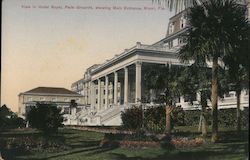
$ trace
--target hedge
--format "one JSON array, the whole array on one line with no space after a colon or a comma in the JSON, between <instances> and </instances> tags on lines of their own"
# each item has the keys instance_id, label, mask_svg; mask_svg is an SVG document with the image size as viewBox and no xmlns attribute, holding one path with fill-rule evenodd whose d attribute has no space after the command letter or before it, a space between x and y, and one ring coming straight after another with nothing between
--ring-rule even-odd
<instances>
[{"instance_id":1,"label":"hedge","mask_svg":"<svg viewBox=\"0 0 250 160\"><path fill-rule=\"evenodd\" d=\"M143 125L145 130L156 132L161 132L165 130L165 107L161 106L162 107L155 107L144 110L143 114L141 108L135 108L129 109L122 113L122 120L123 124L122 127L126 129L132 130L136 130L141 129ZM199 110L188 110L184 111L181 107L175 107L171 115L172 125L172 127L177 126L196 126L199 124L201 111ZM230 108L228 109L222 109L218 110L218 122L220 127L236 127L237 123L236 118L237 111L236 113L236 108ZM249 127L249 109L247 108L243 108L245 109L241 111L241 120L242 128L248 129ZM208 110L208 124L211 125L212 116L211 115L211 110ZM143 116L143 121L142 119Z\"/></svg>"}]
</instances>

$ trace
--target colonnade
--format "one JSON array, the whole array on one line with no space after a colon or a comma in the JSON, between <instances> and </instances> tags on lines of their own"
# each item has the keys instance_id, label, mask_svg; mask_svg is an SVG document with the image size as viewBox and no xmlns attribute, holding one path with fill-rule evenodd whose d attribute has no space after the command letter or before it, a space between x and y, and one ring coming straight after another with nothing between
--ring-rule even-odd
<instances>
[{"instance_id":1,"label":"colonnade","mask_svg":"<svg viewBox=\"0 0 250 160\"><path fill-rule=\"evenodd\" d=\"M120 72L122 69L124 75L120 77L123 77L123 84L124 88L123 92L124 105L127 105L129 102L129 70L127 65L126 67L114 71L96 79L91 80L91 95L92 99L91 102L91 106L97 106L96 109L99 110L107 109L109 105L117 106L120 105L120 101L118 104L118 83L122 83L118 81L119 77L118 71ZM130 102L133 103L138 103L141 99L141 71L142 63L140 62L136 62L135 65L135 102ZM109 91L108 93L110 80L109 74L110 75L112 74L114 75L113 84L113 99L112 104L109 104ZM102 92L101 87L102 82L104 82L104 93ZM102 103L103 95L106 103ZM95 89L96 84L97 86L97 92ZM97 100L96 102L96 98L97 96ZM121 93L121 88L120 91Z\"/></svg>"}]
</instances>

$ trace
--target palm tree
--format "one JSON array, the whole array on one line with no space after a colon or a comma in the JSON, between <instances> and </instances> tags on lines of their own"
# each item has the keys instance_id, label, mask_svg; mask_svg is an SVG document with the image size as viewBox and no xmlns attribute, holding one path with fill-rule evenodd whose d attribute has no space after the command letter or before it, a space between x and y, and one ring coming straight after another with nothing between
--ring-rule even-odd
<instances>
[{"instance_id":1,"label":"palm tree","mask_svg":"<svg viewBox=\"0 0 250 160\"><path fill-rule=\"evenodd\" d=\"M212 86L211 92L212 108L212 142L217 141L218 137L218 91L218 76L219 60L224 58L226 56L234 57L239 43L246 39L242 39L246 33L249 27L247 21L245 17L246 9L244 6L238 4L233 0L211 0L203 2L201 5L194 5L194 7L191 7L188 15L190 27L189 34L186 45L181 49L181 54L185 55L187 59L195 59L198 55L212 62L212 78L211 82ZM240 53L236 56L241 56Z\"/></svg>"},{"instance_id":2,"label":"palm tree","mask_svg":"<svg viewBox=\"0 0 250 160\"><path fill-rule=\"evenodd\" d=\"M187 96L191 104L193 104L193 101L196 101L196 93L200 93L200 100L199 102L201 106L201 128L202 136L206 136L208 131L208 124L207 119L208 115L207 108L208 108L207 101L209 98L210 93L209 90L211 87L211 83L209 83L211 76L210 71L204 59L199 58L190 66L185 68L182 73L182 76L178 78L178 83L182 84L180 89L183 95ZM199 127L199 132L200 130L200 125Z\"/></svg>"},{"instance_id":3,"label":"palm tree","mask_svg":"<svg viewBox=\"0 0 250 160\"><path fill-rule=\"evenodd\" d=\"M230 89L235 91L236 92L237 106L237 118L236 116L237 122L237 131L240 132L241 130L241 119L240 100L241 92L243 89L247 89L249 88L248 84L249 80L249 75L246 73L250 73L246 71L248 69L243 66L245 65L239 64L243 62L238 59L240 57L235 57L235 59L234 59L227 57L226 56L224 60L228 67L227 71L228 81L231 87ZM245 57L246 59L248 58L246 57Z\"/></svg>"},{"instance_id":4,"label":"palm tree","mask_svg":"<svg viewBox=\"0 0 250 160\"><path fill-rule=\"evenodd\" d=\"M170 134L172 129L171 126L171 114L176 103L176 98L180 96L180 88L179 84L177 80L181 75L181 71L183 70L183 67L179 66L169 65L170 64L166 65L150 67L144 77L146 83L145 86L149 89L154 89L160 92L159 98L156 100L160 103L162 103L165 105L166 117L166 128L165 130L167 134Z\"/></svg>"}]
</instances>

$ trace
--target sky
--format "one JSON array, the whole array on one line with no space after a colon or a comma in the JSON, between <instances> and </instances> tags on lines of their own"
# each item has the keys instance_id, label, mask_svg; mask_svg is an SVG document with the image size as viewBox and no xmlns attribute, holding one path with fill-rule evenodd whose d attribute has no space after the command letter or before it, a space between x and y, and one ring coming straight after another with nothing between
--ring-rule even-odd
<instances>
[{"instance_id":1,"label":"sky","mask_svg":"<svg viewBox=\"0 0 250 160\"><path fill-rule=\"evenodd\" d=\"M63 87L69 89L72 83L82 78L85 70L92 65L102 63L111 58L116 54L122 53L124 49L133 47L138 42L145 44L151 44L165 37L167 31L168 21L172 14L168 9L163 6L160 7L156 4L152 4L152 0L54 0L2 0L2 35L1 39L2 47L1 53L2 58L1 63L1 105L6 104L13 112L18 112L18 94L40 86L47 87Z\"/></svg>"}]
</instances>

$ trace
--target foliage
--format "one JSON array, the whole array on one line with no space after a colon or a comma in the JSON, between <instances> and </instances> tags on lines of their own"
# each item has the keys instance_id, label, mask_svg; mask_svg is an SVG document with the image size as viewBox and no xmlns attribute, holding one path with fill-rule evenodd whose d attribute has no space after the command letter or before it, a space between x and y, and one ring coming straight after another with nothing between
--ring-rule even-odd
<instances>
[{"instance_id":1,"label":"foliage","mask_svg":"<svg viewBox=\"0 0 250 160\"><path fill-rule=\"evenodd\" d=\"M200 58L212 61L212 78L211 82L212 86L211 92L212 102L212 136L212 141L215 142L218 138L218 109L217 105L218 101L218 94L220 91L218 84L219 78L218 80L219 59L223 60L225 56L226 57L244 57L246 52L246 45L249 40L249 25L247 21L246 15L246 7L235 2L235 0L212 0L208 1L202 1L200 5L194 5L194 7L191 7L188 15L189 19L190 28L188 32L187 43L182 47L180 51L180 55L181 59L189 60L193 60L195 61ZM238 52L236 51L243 51L244 52Z\"/></svg>"},{"instance_id":2,"label":"foliage","mask_svg":"<svg viewBox=\"0 0 250 160\"><path fill-rule=\"evenodd\" d=\"M165 108L162 106L158 107L153 107L146 110L145 111L144 115L145 115L143 122L144 122L146 130L151 131L160 131L160 132L164 131L165 127L165 116L166 118Z\"/></svg>"},{"instance_id":3,"label":"foliage","mask_svg":"<svg viewBox=\"0 0 250 160\"><path fill-rule=\"evenodd\" d=\"M230 108L226 109L219 109L218 112L218 122L221 127L232 128L236 126L236 108ZM188 126L196 126L199 124L200 116L200 110L189 110L185 111L185 125ZM247 129L249 125L249 121L248 123L249 117L249 110L248 108L244 108L241 112L242 117L241 118L243 124L242 125L243 127ZM208 124L211 125L211 118L212 120L211 110L209 110L208 119Z\"/></svg>"},{"instance_id":4,"label":"foliage","mask_svg":"<svg viewBox=\"0 0 250 160\"><path fill-rule=\"evenodd\" d=\"M0 143L3 145L2 148L5 148L11 151L18 150L19 150L22 152L31 152L29 151L36 152L48 152L46 153L62 151L67 149L67 148L64 144L64 139L60 137L48 137L24 136L19 136L21 137L8 138L4 139L0 139Z\"/></svg>"},{"instance_id":5,"label":"foliage","mask_svg":"<svg viewBox=\"0 0 250 160\"><path fill-rule=\"evenodd\" d=\"M185 111L185 115L184 122L185 120L185 125L190 126L198 126L200 118L200 112L202 111L198 110L188 110L190 111Z\"/></svg>"},{"instance_id":6,"label":"foliage","mask_svg":"<svg viewBox=\"0 0 250 160\"><path fill-rule=\"evenodd\" d=\"M185 124L185 118L184 120L185 116L185 112L181 106L176 106L178 107L175 107L173 111L171 116L173 124L173 126L181 126Z\"/></svg>"},{"instance_id":7,"label":"foliage","mask_svg":"<svg viewBox=\"0 0 250 160\"><path fill-rule=\"evenodd\" d=\"M121 113L122 124L124 129L134 129L132 130L140 129L142 126L142 110L139 108L135 108L137 107L130 109L125 110L127 111Z\"/></svg>"},{"instance_id":8,"label":"foliage","mask_svg":"<svg viewBox=\"0 0 250 160\"><path fill-rule=\"evenodd\" d=\"M166 115L165 109L162 105L157 107L153 107L145 109L143 114L141 108L133 107L135 108L127 109L124 113L123 111L121 116L122 118L122 123L123 121L122 127L125 129L134 130L138 130L142 129L142 125L143 123L144 125L144 129L148 130L146 131L157 132L163 132L165 129L165 122L166 124L165 117L165 113ZM184 113L183 109L179 106L174 108L171 114L172 128L176 125L184 125ZM142 116L144 114L144 117L142 121Z\"/></svg>"},{"instance_id":9,"label":"foliage","mask_svg":"<svg viewBox=\"0 0 250 160\"><path fill-rule=\"evenodd\" d=\"M60 127L62 126L63 118L61 113L59 112L61 111L56 105L50 104L41 103L37 103L36 106L33 106L27 116L27 120L28 120L31 127L36 128L44 132L45 133L52 133L57 131L58 127Z\"/></svg>"},{"instance_id":10,"label":"foliage","mask_svg":"<svg viewBox=\"0 0 250 160\"><path fill-rule=\"evenodd\" d=\"M176 147L177 148L182 148L194 146L198 146L203 144L205 143L203 139L201 138L190 139L184 138L173 138L170 143Z\"/></svg>"},{"instance_id":11,"label":"foliage","mask_svg":"<svg viewBox=\"0 0 250 160\"><path fill-rule=\"evenodd\" d=\"M142 123L144 123L144 126L147 131L154 132L163 132L165 128L165 108L163 107L154 107L148 109L144 111L144 118L142 121L142 110L137 108L129 109L122 113L123 128L125 129L134 130L140 130L142 126ZM180 107L175 107L171 114L172 128L175 126L198 126L200 121L201 111L199 110L185 110L185 111ZM236 108L230 108L228 109L222 109L218 110L218 122L221 127L224 127L231 128L236 126ZM249 115L248 108L244 108L241 112L242 117L241 118L242 122L242 126L244 126L244 128L248 128L249 124L248 122L249 118ZM207 120L208 125L211 125L212 116L211 113L211 109L209 109L206 114Z\"/></svg>"},{"instance_id":12,"label":"foliage","mask_svg":"<svg viewBox=\"0 0 250 160\"><path fill-rule=\"evenodd\" d=\"M177 102L177 98L179 98L181 94L181 85L183 84L178 83L178 77L182 76L181 75L181 73L184 68L183 66L176 65L172 65L170 62L170 64L162 65L154 65L154 67L148 68L148 72L144 74L145 86L148 90L154 89L152 90L154 90L158 93L156 101L159 105L159 103L165 106L165 132L169 133L170 135L173 124L171 122L171 114Z\"/></svg>"},{"instance_id":13,"label":"foliage","mask_svg":"<svg viewBox=\"0 0 250 160\"><path fill-rule=\"evenodd\" d=\"M13 112L5 105L4 104L1 108L0 106L0 129L7 129L23 127L25 126L25 121L23 119L19 117Z\"/></svg>"},{"instance_id":14,"label":"foliage","mask_svg":"<svg viewBox=\"0 0 250 160\"><path fill-rule=\"evenodd\" d=\"M167 64L165 65L155 65L152 67L148 68L147 74L146 72L144 76L145 85L147 89L152 89L156 90L159 95L157 95L158 99L157 98L156 102L161 103L167 103L165 104L173 107L176 103L176 98L180 96L180 89L181 87L177 80L181 75L181 71L185 68L182 66Z\"/></svg>"}]
</instances>

